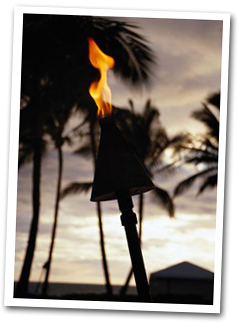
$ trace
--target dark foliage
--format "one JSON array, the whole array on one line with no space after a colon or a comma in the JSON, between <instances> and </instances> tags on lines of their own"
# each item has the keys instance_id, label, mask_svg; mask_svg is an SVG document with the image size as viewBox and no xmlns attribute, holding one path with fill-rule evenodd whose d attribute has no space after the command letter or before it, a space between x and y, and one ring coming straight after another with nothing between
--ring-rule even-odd
<instances>
[{"instance_id":1,"label":"dark foliage","mask_svg":"<svg viewBox=\"0 0 238 322\"><path fill-rule=\"evenodd\" d=\"M215 115L215 111L219 112L220 108L220 93L216 93L211 95L204 104L202 108L192 113L192 117L204 124L206 128L206 134L202 135L200 139L193 141L189 135L181 137L175 144L176 152L182 154L182 164L192 164L196 166L200 165L201 169L198 172L182 181L175 187L174 195L177 196L183 193L191 187L196 181L200 182L197 195L202 193L209 188L213 188L217 185L218 167L219 134L219 115Z\"/></svg>"}]
</instances>

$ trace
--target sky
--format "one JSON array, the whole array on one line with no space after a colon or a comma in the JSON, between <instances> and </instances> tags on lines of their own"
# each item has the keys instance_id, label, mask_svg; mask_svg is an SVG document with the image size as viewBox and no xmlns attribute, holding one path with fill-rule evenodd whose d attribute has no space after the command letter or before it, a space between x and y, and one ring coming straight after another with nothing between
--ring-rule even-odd
<instances>
[{"instance_id":1,"label":"sky","mask_svg":"<svg viewBox=\"0 0 238 322\"><path fill-rule=\"evenodd\" d=\"M110 72L108 76L109 85L112 91L112 105L124 107L128 106L128 99L133 98L137 112L142 109L147 99L151 99L154 105L159 108L162 123L170 136L182 131L188 131L194 134L203 133L204 129L199 123L190 117L192 111L200 107L209 94L220 90L221 70L222 22L217 21L126 18L140 27L139 31L148 41L156 56L157 65L154 69L154 78L150 88L139 93L124 84ZM216 220L216 189L205 192L201 197L196 197L196 185L182 196L175 199L176 216L172 220L153 200L150 193L145 194L145 218L143 228L143 253L148 276L156 271L186 260L210 270L214 271ZM86 283L104 284L99 244L99 236L95 204L90 202L90 193L65 198L60 205L59 219L51 272L50 281L55 282ZM39 231L30 281L39 281L42 266L47 259L52 225L57 173L57 160L56 151L47 154L43 162L42 177L42 195ZM102 203L106 247L112 284L122 284L130 268L130 260L124 230L120 223L120 216L116 201ZM31 177L32 165L29 164L20 169L18 180L17 219L15 265L15 280L19 277L26 248L31 216ZM63 187L73 181L88 181L93 179L93 170L92 161L79 158L65 148L64 155ZM184 168L175 176L158 176L154 178L154 183L172 192L177 182L190 174L191 169ZM136 213L138 201L137 197L133 197Z\"/></svg>"}]
</instances>

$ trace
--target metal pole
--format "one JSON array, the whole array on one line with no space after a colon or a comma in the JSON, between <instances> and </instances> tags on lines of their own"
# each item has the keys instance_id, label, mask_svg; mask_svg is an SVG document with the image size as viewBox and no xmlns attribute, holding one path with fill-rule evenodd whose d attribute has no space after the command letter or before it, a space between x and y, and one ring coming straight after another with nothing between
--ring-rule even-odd
<instances>
[{"instance_id":1,"label":"metal pole","mask_svg":"<svg viewBox=\"0 0 238 322\"><path fill-rule=\"evenodd\" d=\"M132 199L129 191L124 191L117 194L119 208L122 214L121 217L121 222L125 229L128 246L132 264L134 276L135 278L138 295L141 301L146 302L151 302L151 298L150 291L145 269L143 258L140 245L137 231L136 227L137 221L136 214L132 211L133 207Z\"/></svg>"}]
</instances>

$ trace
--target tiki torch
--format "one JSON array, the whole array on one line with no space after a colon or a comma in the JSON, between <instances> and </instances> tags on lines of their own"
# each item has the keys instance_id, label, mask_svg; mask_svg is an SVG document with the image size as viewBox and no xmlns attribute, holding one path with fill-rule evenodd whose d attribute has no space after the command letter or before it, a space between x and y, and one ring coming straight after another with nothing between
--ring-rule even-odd
<instances>
[{"instance_id":1,"label":"tiki torch","mask_svg":"<svg viewBox=\"0 0 238 322\"><path fill-rule=\"evenodd\" d=\"M146 302L151 302L150 292L136 226L137 222L137 218L133 210L132 196L152 190L154 186L144 167L134 152L117 126L113 115L111 115L111 95L110 90L107 84L107 69L114 67L114 59L102 52L93 39L89 39L89 58L93 66L100 70L100 80L91 84L89 91L91 96L93 97L98 107L98 116L101 117L99 121L101 129L101 135L98 153L92 192L91 201L95 202L111 200L117 200L121 214L121 224L124 226L135 279L138 294L141 301Z\"/></svg>"}]
</instances>

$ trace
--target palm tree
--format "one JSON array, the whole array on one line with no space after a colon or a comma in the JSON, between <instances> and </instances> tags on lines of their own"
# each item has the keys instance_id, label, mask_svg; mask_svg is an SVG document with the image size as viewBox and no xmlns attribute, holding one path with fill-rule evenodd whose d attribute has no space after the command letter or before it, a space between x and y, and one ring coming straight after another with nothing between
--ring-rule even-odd
<instances>
[{"instance_id":1,"label":"palm tree","mask_svg":"<svg viewBox=\"0 0 238 322\"><path fill-rule=\"evenodd\" d=\"M113 293L110 280L110 276L109 271L107 258L105 248L104 233L103 228L102 215L102 211L100 202L96 202L96 206L98 221L100 246L102 258L102 262L103 268L106 284L107 293L110 295ZM93 160L94 172L96 168L97 154L97 148L95 136L95 130L96 124L95 113L93 117L90 112L88 115L89 117L87 121L89 122L90 132L90 138L91 148Z\"/></svg>"},{"instance_id":2,"label":"palm tree","mask_svg":"<svg viewBox=\"0 0 238 322\"><path fill-rule=\"evenodd\" d=\"M202 193L209 188L213 188L217 185L218 167L219 130L219 122L220 100L220 93L215 93L208 97L202 108L193 112L191 117L201 122L206 128L206 133L199 138L192 138L191 135L185 135L175 148L176 152L181 155L181 164L192 164L196 166L200 166L200 170L179 183L174 190L174 195L177 196L183 193L191 187L196 181L200 182L197 194L198 195Z\"/></svg>"},{"instance_id":3,"label":"palm tree","mask_svg":"<svg viewBox=\"0 0 238 322\"><path fill-rule=\"evenodd\" d=\"M72 144L71 140L69 136L64 134L65 128L70 117L72 113L72 109L66 106L61 106L61 109L58 108L53 111L51 117L47 122L48 130L47 132L49 133L53 141L58 154L58 175L57 184L55 205L54 212L54 220L52 229L51 240L48 257L48 259L45 265L45 278L42 293L45 297L47 293L51 264L56 234L57 224L58 219L60 198L62 178L63 168L63 152L62 148L65 143Z\"/></svg>"},{"instance_id":4,"label":"palm tree","mask_svg":"<svg viewBox=\"0 0 238 322\"><path fill-rule=\"evenodd\" d=\"M32 204L33 212L26 252L20 277L15 294L16 297L22 297L26 296L28 283L36 242L40 210L40 198L41 168L42 158L46 151L47 142L44 137L45 133L43 126L41 126L42 119L37 111L34 115L29 108L24 108L20 114L20 125L19 148L19 168L28 161L32 160L33 164L32 173L32 184L33 188L32 195ZM35 103L33 98L30 105Z\"/></svg>"},{"instance_id":5,"label":"palm tree","mask_svg":"<svg viewBox=\"0 0 238 322\"><path fill-rule=\"evenodd\" d=\"M98 17L43 15L25 14L23 25L22 67L21 88L21 98L25 104L20 121L20 138L23 133L29 133L34 138L33 157L33 215L28 244L22 270L15 296L22 297L26 296L35 247L40 210L40 185L42 150L42 143L45 132L44 128L53 105L63 106L63 104L72 107L76 104L82 110L89 109L95 106L88 92L89 85L98 77L98 71L91 66L88 59L88 37L94 38L103 51L113 56L116 61L114 72L125 81L137 86L147 83L150 77L153 55L144 38L134 31L136 27L126 23Z\"/></svg>"},{"instance_id":6,"label":"palm tree","mask_svg":"<svg viewBox=\"0 0 238 322\"><path fill-rule=\"evenodd\" d=\"M139 158L146 168L150 177L153 177L153 173L158 172L164 166L163 155L165 149L169 146L170 142L165 130L161 125L159 118L160 115L158 109L152 106L150 99L145 104L144 110L140 113L136 113L134 107L133 102L129 101L131 110L118 110L117 113L118 124L127 140ZM156 202L164 208L168 213L170 217L174 217L174 207L173 202L168 192L160 187L156 186L152 192ZM142 241L142 231L144 212L144 194L139 194L139 229L138 233L140 244ZM127 291L133 272L132 266L121 290L121 294L124 295Z\"/></svg>"},{"instance_id":7,"label":"palm tree","mask_svg":"<svg viewBox=\"0 0 238 322\"><path fill-rule=\"evenodd\" d=\"M98 125L97 118L95 113L89 112L86 117L83 123L73 131L76 132L80 130L80 136L83 135L86 140L86 144L83 144L80 148L75 151L75 154L80 155L88 156L89 155L92 157L94 170L94 172L96 168L97 152L98 148L97 131ZM96 202L96 210L98 219L99 235L100 246L101 252L103 269L106 289L108 294L112 295L113 292L110 280L110 276L108 264L105 247L105 241L103 227L102 215L102 211L100 202ZM64 188L61 195L61 199L65 197L72 194L84 192L85 193L89 191L92 186L92 182L73 182ZM81 127L86 125L86 130ZM82 134L82 131L84 131L87 133ZM87 130L89 126L89 131Z\"/></svg>"}]
</instances>

